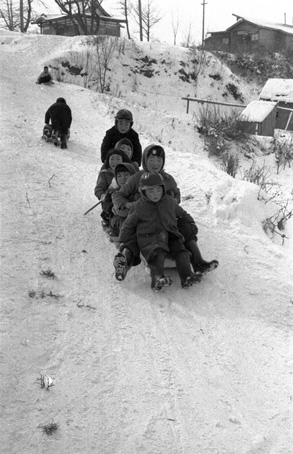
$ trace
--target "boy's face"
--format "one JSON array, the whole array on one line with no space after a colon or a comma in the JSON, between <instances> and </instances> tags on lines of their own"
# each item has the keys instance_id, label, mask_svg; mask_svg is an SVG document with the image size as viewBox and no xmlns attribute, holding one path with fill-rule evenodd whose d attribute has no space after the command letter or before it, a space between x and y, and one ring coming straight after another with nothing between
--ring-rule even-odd
<instances>
[{"instance_id":1,"label":"boy's face","mask_svg":"<svg viewBox=\"0 0 293 454\"><path fill-rule=\"evenodd\" d=\"M132 156L132 150L130 146L126 144L122 144L120 147L120 151L121 150L127 155L130 160Z\"/></svg>"},{"instance_id":2,"label":"boy's face","mask_svg":"<svg viewBox=\"0 0 293 454\"><path fill-rule=\"evenodd\" d=\"M121 164L123 161L121 156L116 154L114 154L110 156L109 161L109 167L114 171L116 166L119 164Z\"/></svg>"},{"instance_id":3,"label":"boy's face","mask_svg":"<svg viewBox=\"0 0 293 454\"><path fill-rule=\"evenodd\" d=\"M155 172L157 173L161 171L163 166L163 158L161 157L150 155L147 159L146 164L147 170L150 172Z\"/></svg>"},{"instance_id":4,"label":"boy's face","mask_svg":"<svg viewBox=\"0 0 293 454\"><path fill-rule=\"evenodd\" d=\"M117 122L117 128L120 133L124 134L128 132L130 130L131 126L131 121L126 119L118 119Z\"/></svg>"},{"instance_id":5,"label":"boy's face","mask_svg":"<svg viewBox=\"0 0 293 454\"><path fill-rule=\"evenodd\" d=\"M163 193L163 187L158 185L145 190L145 194L148 199L152 202L157 202L162 199Z\"/></svg>"},{"instance_id":6,"label":"boy's face","mask_svg":"<svg viewBox=\"0 0 293 454\"><path fill-rule=\"evenodd\" d=\"M130 173L127 171L120 171L122 172L117 172L116 179L118 186L120 187L125 184L128 180L130 176Z\"/></svg>"}]
</instances>

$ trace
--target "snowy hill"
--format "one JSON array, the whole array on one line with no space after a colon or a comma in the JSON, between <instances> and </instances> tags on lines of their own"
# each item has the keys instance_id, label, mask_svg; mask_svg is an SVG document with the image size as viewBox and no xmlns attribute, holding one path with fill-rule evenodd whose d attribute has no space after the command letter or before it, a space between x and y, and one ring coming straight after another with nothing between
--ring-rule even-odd
<instances>
[{"instance_id":1,"label":"snowy hill","mask_svg":"<svg viewBox=\"0 0 293 454\"><path fill-rule=\"evenodd\" d=\"M292 275L292 219L287 223L285 243L269 238L261 224L276 208L273 202L258 200L259 186L229 176L207 158L202 140L195 129L193 114L187 115L181 97L188 94L186 83L178 86L178 62L180 50L173 47L156 50L159 55L150 57L162 61L169 54L174 71L169 84L158 76L155 82L142 75L137 76L142 89L131 92L124 73L114 72L121 97L97 93L79 85L56 82L54 86L39 86L34 83L43 65L79 47L78 38L71 38L3 33L1 37L1 192L1 266L1 390L2 432L0 438L3 453L37 454L41 453L162 454L292 454L292 308L293 298ZM220 267L186 292L180 288L178 276L171 270L174 285L157 295L151 291L149 277L141 266L132 269L124 282L115 281L112 262L116 250L107 240L100 226L99 207L84 217L84 212L96 202L93 191L100 164L99 148L106 129L112 126L115 111L123 106L131 108L143 147L158 140L166 150L166 169L177 181L183 197L182 206L193 215L199 228L199 245L205 259L219 259ZM73 112L72 134L68 150L56 149L40 139L45 111L60 96L65 97ZM203 73L197 97L206 97L220 91ZM288 195L292 190L292 168L287 168L279 177ZM54 386L46 390L36 381L41 375L55 378ZM55 422L59 428L50 436L43 432L43 426ZM155 52L154 45L141 45L141 57L151 50ZM248 87L243 87L246 100L253 99Z\"/></svg>"}]
</instances>

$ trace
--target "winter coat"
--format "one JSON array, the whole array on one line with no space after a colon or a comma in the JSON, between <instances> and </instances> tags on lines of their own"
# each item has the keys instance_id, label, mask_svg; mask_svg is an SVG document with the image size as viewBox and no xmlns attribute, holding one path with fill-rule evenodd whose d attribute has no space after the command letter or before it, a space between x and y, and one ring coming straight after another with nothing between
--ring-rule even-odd
<instances>
[{"instance_id":1,"label":"winter coat","mask_svg":"<svg viewBox=\"0 0 293 454\"><path fill-rule=\"evenodd\" d=\"M139 189L141 176L146 170L141 170L132 176L131 176L125 185L113 194L112 198L115 210L117 211L125 208L125 204L133 201L131 200L137 200L140 198L140 194ZM164 180L165 186L165 190L168 195L172 195L177 201L179 205L180 202L180 191L173 177L164 171L160 171L161 174Z\"/></svg>"},{"instance_id":2,"label":"winter coat","mask_svg":"<svg viewBox=\"0 0 293 454\"><path fill-rule=\"evenodd\" d=\"M99 199L101 198L102 194L105 194L110 186L114 177L114 175L113 171L109 168L107 169L102 169L99 173L94 192L96 197Z\"/></svg>"},{"instance_id":3,"label":"winter coat","mask_svg":"<svg viewBox=\"0 0 293 454\"><path fill-rule=\"evenodd\" d=\"M173 197L165 194L159 202L155 203L150 201L143 195L132 207L128 216L124 222L118 239L122 243L126 243L132 239L135 233L138 245L138 247L147 261L154 250L161 248L169 253L168 240L169 233L178 238L178 241L183 243L184 239L177 227L177 218L184 217L189 220L190 224L194 222L193 218L179 205Z\"/></svg>"},{"instance_id":4,"label":"winter coat","mask_svg":"<svg viewBox=\"0 0 293 454\"><path fill-rule=\"evenodd\" d=\"M38 84L47 83L51 82L53 79L50 73L48 72L43 71L39 76L37 80L37 82Z\"/></svg>"},{"instance_id":5,"label":"winter coat","mask_svg":"<svg viewBox=\"0 0 293 454\"><path fill-rule=\"evenodd\" d=\"M49 124L51 119L52 128L55 130L59 130L62 134L67 134L69 128L70 128L72 121L72 117L71 110L68 105L62 102L57 102L50 106L45 115L45 124Z\"/></svg>"},{"instance_id":6,"label":"winter coat","mask_svg":"<svg viewBox=\"0 0 293 454\"><path fill-rule=\"evenodd\" d=\"M116 126L113 126L111 129L107 130L101 146L101 161L104 162L106 158L107 153L110 149L114 148L116 143L120 141L121 139L126 138L132 142L133 146L133 152L132 161L137 162L139 166L141 165L142 153L142 149L137 132L132 129L132 128L124 134L120 133Z\"/></svg>"}]
</instances>

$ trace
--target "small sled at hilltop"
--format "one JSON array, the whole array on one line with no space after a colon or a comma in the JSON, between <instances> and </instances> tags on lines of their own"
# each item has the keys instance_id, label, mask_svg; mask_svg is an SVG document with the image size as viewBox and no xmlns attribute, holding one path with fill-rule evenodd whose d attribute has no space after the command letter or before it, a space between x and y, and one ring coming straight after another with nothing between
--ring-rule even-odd
<instances>
[{"instance_id":1,"label":"small sled at hilltop","mask_svg":"<svg viewBox=\"0 0 293 454\"><path fill-rule=\"evenodd\" d=\"M42 139L46 141L47 142L53 143L56 147L61 146L61 135L59 131L57 131L53 130L52 126L47 124L46 124L43 129ZM68 132L66 140L68 140L70 136L70 132Z\"/></svg>"}]
</instances>

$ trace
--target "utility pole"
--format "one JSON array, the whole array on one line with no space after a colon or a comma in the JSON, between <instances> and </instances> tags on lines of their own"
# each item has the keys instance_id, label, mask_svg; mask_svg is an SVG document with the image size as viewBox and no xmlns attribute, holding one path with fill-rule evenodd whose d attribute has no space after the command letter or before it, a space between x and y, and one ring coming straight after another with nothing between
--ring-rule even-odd
<instances>
[{"instance_id":1,"label":"utility pole","mask_svg":"<svg viewBox=\"0 0 293 454\"><path fill-rule=\"evenodd\" d=\"M203 3L201 3L203 6L203 13L202 30L202 47L204 47L205 30L205 6L207 3L203 0Z\"/></svg>"},{"instance_id":2,"label":"utility pole","mask_svg":"<svg viewBox=\"0 0 293 454\"><path fill-rule=\"evenodd\" d=\"M138 0L138 4L139 20L139 27L140 37L140 41L143 41L143 37L142 22L142 11L141 0Z\"/></svg>"}]
</instances>

